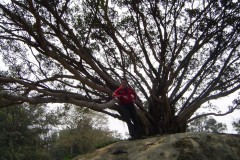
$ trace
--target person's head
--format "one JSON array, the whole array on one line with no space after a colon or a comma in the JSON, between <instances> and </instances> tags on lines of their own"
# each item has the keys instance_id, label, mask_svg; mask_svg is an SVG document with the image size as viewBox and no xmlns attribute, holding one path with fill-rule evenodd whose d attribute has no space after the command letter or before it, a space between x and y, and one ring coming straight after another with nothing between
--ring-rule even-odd
<instances>
[{"instance_id":1,"label":"person's head","mask_svg":"<svg viewBox=\"0 0 240 160\"><path fill-rule=\"evenodd\" d=\"M121 86L125 88L126 86L127 88L128 83L127 79L124 77L125 78L121 78Z\"/></svg>"}]
</instances>

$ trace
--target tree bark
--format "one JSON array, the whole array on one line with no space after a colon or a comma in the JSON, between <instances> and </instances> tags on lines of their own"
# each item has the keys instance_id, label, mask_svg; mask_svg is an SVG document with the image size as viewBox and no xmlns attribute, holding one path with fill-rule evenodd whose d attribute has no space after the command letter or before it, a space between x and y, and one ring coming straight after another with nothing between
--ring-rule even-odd
<instances>
[{"instance_id":1,"label":"tree bark","mask_svg":"<svg viewBox=\"0 0 240 160\"><path fill-rule=\"evenodd\" d=\"M181 120L176 116L169 111L171 110L165 110L164 114L161 113L161 108L164 108L163 105L158 105L160 104L156 103L154 109L156 109L155 112L149 112L141 108L137 108L136 105L136 112L137 120L135 124L131 119L134 119L127 113L128 111L127 110L121 107L118 108L118 111L121 116L123 121L127 124L130 136L135 139L136 138L151 136L159 134L163 134L176 133L184 132L186 131L187 121Z\"/></svg>"}]
</instances>

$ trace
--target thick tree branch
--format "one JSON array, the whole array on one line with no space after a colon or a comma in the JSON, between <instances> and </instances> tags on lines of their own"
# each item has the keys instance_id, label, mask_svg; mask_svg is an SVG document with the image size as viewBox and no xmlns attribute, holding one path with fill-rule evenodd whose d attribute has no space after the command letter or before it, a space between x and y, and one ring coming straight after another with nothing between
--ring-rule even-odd
<instances>
[{"instance_id":1,"label":"thick tree branch","mask_svg":"<svg viewBox=\"0 0 240 160\"><path fill-rule=\"evenodd\" d=\"M209 115L216 116L224 116L229 114L235 111L240 105L240 103L236 104L234 107L230 107L228 111L224 113L216 113L210 112L212 113L207 113L199 115L196 116L188 120L187 123L189 123L193 121L202 117L211 116Z\"/></svg>"}]
</instances>

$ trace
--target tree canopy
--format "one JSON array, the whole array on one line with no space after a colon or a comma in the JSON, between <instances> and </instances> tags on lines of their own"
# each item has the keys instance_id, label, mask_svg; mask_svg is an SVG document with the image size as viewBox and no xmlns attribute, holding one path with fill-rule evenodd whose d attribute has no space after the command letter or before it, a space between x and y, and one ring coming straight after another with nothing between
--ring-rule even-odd
<instances>
[{"instance_id":1,"label":"tree canopy","mask_svg":"<svg viewBox=\"0 0 240 160\"><path fill-rule=\"evenodd\" d=\"M0 94L1 107L27 102L32 104L47 103L70 103L104 113L119 119L125 121L119 107L111 99L112 93L119 85L118 79L122 76L128 77L130 83L139 95L138 108L139 123L143 126L145 135L164 132L179 132L184 130L186 123L201 116L191 118L194 113L205 103L211 100L227 96L239 90L240 86L239 66L240 60L239 44L240 20L239 22L240 7L237 1L175 0L118 0L114 1L104 0L55 0L51 1L45 0L0 1L0 41L1 53L4 62L7 67L7 71L1 70L0 75L0 83L6 92ZM224 115L233 111L239 106L239 100L237 96L227 113L208 113L204 115Z\"/></svg>"}]
</instances>

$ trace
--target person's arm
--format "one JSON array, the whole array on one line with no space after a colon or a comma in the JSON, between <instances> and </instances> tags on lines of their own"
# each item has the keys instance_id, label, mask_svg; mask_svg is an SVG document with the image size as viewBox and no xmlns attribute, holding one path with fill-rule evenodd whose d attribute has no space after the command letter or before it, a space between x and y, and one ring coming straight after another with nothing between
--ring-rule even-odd
<instances>
[{"instance_id":1,"label":"person's arm","mask_svg":"<svg viewBox=\"0 0 240 160\"><path fill-rule=\"evenodd\" d=\"M116 97L118 99L119 98L128 99L128 96L124 94L121 93L120 95L120 91L123 89L120 87L118 89L117 88L113 94L113 96L116 100Z\"/></svg>"},{"instance_id":2,"label":"person's arm","mask_svg":"<svg viewBox=\"0 0 240 160\"><path fill-rule=\"evenodd\" d=\"M119 92L120 88L119 88L115 90L112 96L115 98L118 98L122 96L119 94Z\"/></svg>"}]
</instances>

